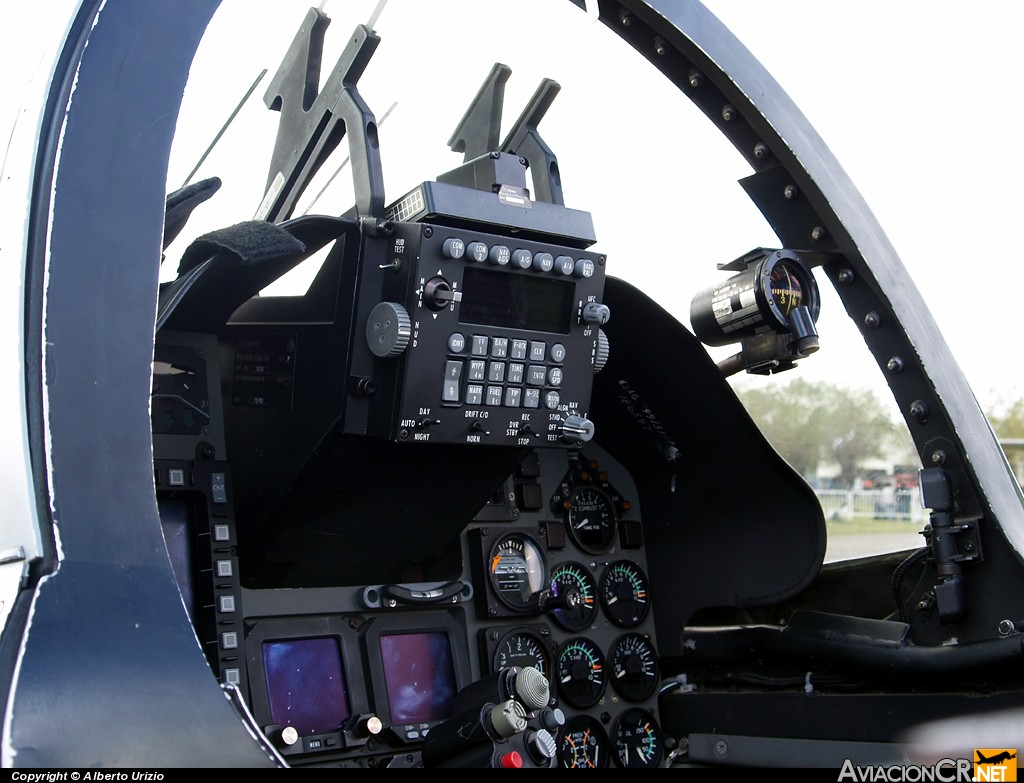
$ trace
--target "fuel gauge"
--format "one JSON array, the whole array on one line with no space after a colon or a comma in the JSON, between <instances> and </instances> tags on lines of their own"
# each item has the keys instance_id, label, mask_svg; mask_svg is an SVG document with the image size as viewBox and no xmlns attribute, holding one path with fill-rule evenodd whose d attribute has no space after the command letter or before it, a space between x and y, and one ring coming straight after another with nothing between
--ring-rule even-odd
<instances>
[{"instance_id":1,"label":"fuel gauge","mask_svg":"<svg viewBox=\"0 0 1024 783\"><path fill-rule=\"evenodd\" d=\"M599 554L608 550L613 544L616 531L616 512L613 502L602 490L592 486L580 486L569 495L564 504L566 511L566 522L570 536L580 549L591 554Z\"/></svg>"}]
</instances>

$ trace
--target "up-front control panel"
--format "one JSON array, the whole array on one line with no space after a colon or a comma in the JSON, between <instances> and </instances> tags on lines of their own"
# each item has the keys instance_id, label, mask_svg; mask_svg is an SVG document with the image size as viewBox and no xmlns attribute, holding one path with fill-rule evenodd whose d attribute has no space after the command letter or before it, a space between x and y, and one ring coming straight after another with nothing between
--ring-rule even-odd
<instances>
[{"instance_id":1,"label":"up-front control panel","mask_svg":"<svg viewBox=\"0 0 1024 783\"><path fill-rule=\"evenodd\" d=\"M594 374L603 367L609 350L601 326L611 315L602 301L605 275L604 257L578 248L428 224L399 223L389 241L381 301L370 310L365 323L366 344L374 358L375 387L369 420L388 437L399 442L431 442L529 446L567 446L590 440L594 427L587 417Z\"/></svg>"}]
</instances>

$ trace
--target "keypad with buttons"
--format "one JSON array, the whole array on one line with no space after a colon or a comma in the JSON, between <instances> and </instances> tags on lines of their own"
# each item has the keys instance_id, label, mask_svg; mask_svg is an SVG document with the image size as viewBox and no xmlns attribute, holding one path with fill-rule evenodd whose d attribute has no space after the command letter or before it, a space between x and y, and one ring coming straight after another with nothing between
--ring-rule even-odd
<instances>
[{"instance_id":1,"label":"keypad with buttons","mask_svg":"<svg viewBox=\"0 0 1024 783\"><path fill-rule=\"evenodd\" d=\"M453 333L448 339L450 357L445 361L445 377L440 400L444 405L459 405L463 404L515 408L519 407L556 409L560 401L558 390L563 384L563 364L566 358L566 350L564 344L476 334L469 337L470 353L487 359L462 359L457 355L465 353L452 346L466 346L466 340L461 333ZM463 375L467 381L463 391L461 387ZM506 359L528 359L530 363Z\"/></svg>"}]
</instances>

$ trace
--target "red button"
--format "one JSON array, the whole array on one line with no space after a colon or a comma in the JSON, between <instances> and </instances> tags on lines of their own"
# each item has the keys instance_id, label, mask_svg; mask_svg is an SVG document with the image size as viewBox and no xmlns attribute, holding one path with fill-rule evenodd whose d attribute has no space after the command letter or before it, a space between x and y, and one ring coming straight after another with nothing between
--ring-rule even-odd
<instances>
[{"instance_id":1,"label":"red button","mask_svg":"<svg viewBox=\"0 0 1024 783\"><path fill-rule=\"evenodd\" d=\"M521 768L523 764L522 756L517 751L513 751L502 756L500 760L500 768Z\"/></svg>"}]
</instances>

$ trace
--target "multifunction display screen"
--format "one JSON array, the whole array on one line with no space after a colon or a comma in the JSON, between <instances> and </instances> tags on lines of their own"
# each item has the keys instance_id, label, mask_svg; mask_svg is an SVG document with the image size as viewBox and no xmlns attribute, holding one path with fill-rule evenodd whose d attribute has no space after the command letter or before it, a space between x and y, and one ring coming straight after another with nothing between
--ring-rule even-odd
<instances>
[{"instance_id":1,"label":"multifunction display screen","mask_svg":"<svg viewBox=\"0 0 1024 783\"><path fill-rule=\"evenodd\" d=\"M554 333L568 334L570 330L575 285L571 282L547 279L529 274L508 273L468 267L464 270L462 300L459 310L459 322L464 323Z\"/></svg>"}]
</instances>

